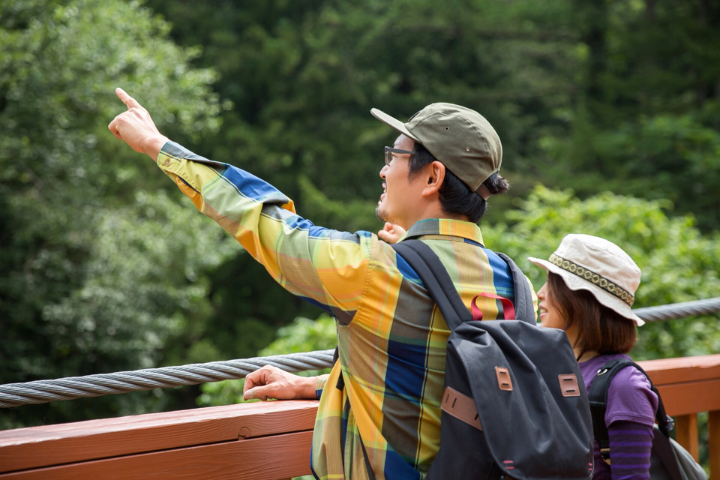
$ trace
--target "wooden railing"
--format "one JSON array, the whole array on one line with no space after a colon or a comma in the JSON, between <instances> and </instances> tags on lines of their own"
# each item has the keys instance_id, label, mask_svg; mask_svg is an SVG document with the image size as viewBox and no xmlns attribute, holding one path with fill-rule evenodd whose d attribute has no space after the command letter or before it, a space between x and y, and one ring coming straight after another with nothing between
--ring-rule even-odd
<instances>
[{"instance_id":1,"label":"wooden railing","mask_svg":"<svg viewBox=\"0 0 720 480\"><path fill-rule=\"evenodd\" d=\"M203 479L281 480L310 473L309 462L312 433L317 406L316 401L288 401L244 404L28 428L0 432L0 479L125 479L132 478L155 479ZM677 438L697 459L698 453L697 413L709 411L709 455L711 472L720 475L720 355L712 355L640 362L659 389L669 414L676 417Z\"/></svg>"}]
</instances>

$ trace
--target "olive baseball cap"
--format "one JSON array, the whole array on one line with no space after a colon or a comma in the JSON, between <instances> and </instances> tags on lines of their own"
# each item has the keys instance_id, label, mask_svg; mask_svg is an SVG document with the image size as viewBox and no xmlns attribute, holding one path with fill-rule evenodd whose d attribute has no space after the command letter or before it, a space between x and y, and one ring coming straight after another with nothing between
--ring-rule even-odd
<instances>
[{"instance_id":1,"label":"olive baseball cap","mask_svg":"<svg viewBox=\"0 0 720 480\"><path fill-rule=\"evenodd\" d=\"M379 120L424 146L435 158L443 164L472 190L486 199L492 194L482 185L484 181L499 170L502 162L502 145L499 137L489 122L481 115L475 111L458 105L447 103L434 103L422 109L404 123L375 108L371 109L371 114Z\"/></svg>"}]
</instances>

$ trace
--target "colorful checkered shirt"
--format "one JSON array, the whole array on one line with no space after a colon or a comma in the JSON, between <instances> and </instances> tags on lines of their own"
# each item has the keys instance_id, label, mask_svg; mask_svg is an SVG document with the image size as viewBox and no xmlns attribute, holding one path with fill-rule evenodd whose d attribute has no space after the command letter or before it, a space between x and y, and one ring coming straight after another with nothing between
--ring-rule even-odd
<instances>
[{"instance_id":1,"label":"colorful checkered shirt","mask_svg":"<svg viewBox=\"0 0 720 480\"><path fill-rule=\"evenodd\" d=\"M362 443L376 479L403 480L423 478L439 448L442 397L449 328L417 275L391 247L370 232L345 233L316 226L296 214L292 201L270 184L238 168L202 158L174 143L168 142L158 156L157 163L200 210L228 231L284 288L327 311L337 319L339 359L328 378L317 383L322 392L314 432L311 460L313 473L317 479L368 479ZM404 238L417 238L427 243L443 262L468 309L473 298L482 292L513 298L514 292L509 269L503 260L484 247L480 229L473 223L446 219L430 219L416 223ZM502 319L502 304L497 300L481 297L476 300L486 319ZM344 381L344 389L335 388L341 374Z\"/></svg>"}]
</instances>

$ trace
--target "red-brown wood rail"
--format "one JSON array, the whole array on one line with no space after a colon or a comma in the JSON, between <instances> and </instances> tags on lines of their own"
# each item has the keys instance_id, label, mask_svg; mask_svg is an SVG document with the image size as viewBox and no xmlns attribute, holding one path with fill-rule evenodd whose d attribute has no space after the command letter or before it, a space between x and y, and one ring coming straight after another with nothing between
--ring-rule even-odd
<instances>
[{"instance_id":1,"label":"red-brown wood rail","mask_svg":"<svg viewBox=\"0 0 720 480\"><path fill-rule=\"evenodd\" d=\"M15 479L66 479L89 478L118 479L138 478L159 479L215 479L282 480L309 473L310 446L317 405L316 401L291 401L243 404L28 428L0 432L0 480ZM676 416L678 440L696 456L698 451L697 413L709 411L709 444L711 472L720 473L720 355L640 362L658 387L669 414Z\"/></svg>"},{"instance_id":2,"label":"red-brown wood rail","mask_svg":"<svg viewBox=\"0 0 720 480\"><path fill-rule=\"evenodd\" d=\"M708 424L709 434L708 444L710 469L716 476L720 475L720 355L710 355L708 356L688 357L638 362L646 371L659 391L668 414L676 418L676 440L682 445L698 460L699 456L699 447L697 413L709 412Z\"/></svg>"},{"instance_id":3,"label":"red-brown wood rail","mask_svg":"<svg viewBox=\"0 0 720 480\"><path fill-rule=\"evenodd\" d=\"M11 430L0 433L0 479L127 479L131 478L164 479L224 479L277 480L310 473L309 463L311 438L318 402L313 401L254 403L116 418Z\"/></svg>"}]
</instances>

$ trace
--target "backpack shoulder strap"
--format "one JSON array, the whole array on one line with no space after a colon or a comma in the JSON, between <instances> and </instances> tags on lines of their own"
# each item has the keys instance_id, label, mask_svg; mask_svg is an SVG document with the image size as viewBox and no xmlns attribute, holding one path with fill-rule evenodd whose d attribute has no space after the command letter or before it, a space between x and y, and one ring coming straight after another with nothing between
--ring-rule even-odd
<instances>
[{"instance_id":1,"label":"backpack shoulder strap","mask_svg":"<svg viewBox=\"0 0 720 480\"><path fill-rule=\"evenodd\" d=\"M516 315L516 319L521 320L536 326L536 311L533 306L532 292L530 288L530 284L525 275L510 257L502 253L496 252L509 266L513 281L514 287L514 304Z\"/></svg>"},{"instance_id":2,"label":"backpack shoulder strap","mask_svg":"<svg viewBox=\"0 0 720 480\"><path fill-rule=\"evenodd\" d=\"M441 311L446 322L452 331L464 322L473 320L471 314L462 301L447 271L440 260L428 245L418 240L406 240L391 246L402 257L418 275Z\"/></svg>"},{"instance_id":3,"label":"backpack shoulder strap","mask_svg":"<svg viewBox=\"0 0 720 480\"><path fill-rule=\"evenodd\" d=\"M598 371L593 380L588 396L595 439L598 443L603 459L606 463L610 463L610 455L609 436L605 420L605 415L607 407L607 399L609 387L612 379L620 370L634 363L633 361L622 359L615 359L604 364Z\"/></svg>"},{"instance_id":4,"label":"backpack shoulder strap","mask_svg":"<svg viewBox=\"0 0 720 480\"><path fill-rule=\"evenodd\" d=\"M655 393L658 399L658 405L656 416L658 427L664 439L668 443L669 432L673 427L672 419L666 415L663 403L658 391L645 371L637 364L631 360L625 359L615 359L606 363L599 369L588 393L594 434L600 448L601 454L606 463L610 463L610 447L608 431L605 422L608 392L612 379L624 368L630 366L634 367L644 375L651 386L651 390ZM674 469L663 460L671 474L678 468L676 464ZM674 480L682 478L673 476Z\"/></svg>"}]
</instances>

